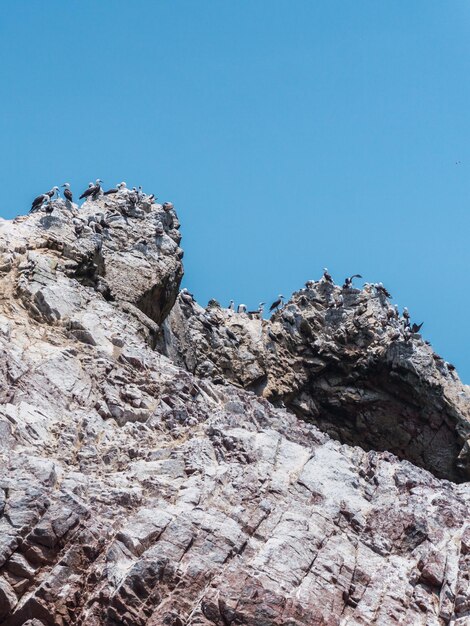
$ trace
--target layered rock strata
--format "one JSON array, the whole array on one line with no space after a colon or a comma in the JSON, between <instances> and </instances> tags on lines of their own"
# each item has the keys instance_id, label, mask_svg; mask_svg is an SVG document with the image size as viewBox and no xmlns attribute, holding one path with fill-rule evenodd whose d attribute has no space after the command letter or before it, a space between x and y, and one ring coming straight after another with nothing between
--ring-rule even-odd
<instances>
[{"instance_id":1,"label":"layered rock strata","mask_svg":"<svg viewBox=\"0 0 470 626\"><path fill-rule=\"evenodd\" d=\"M461 450L466 436L468 391L418 337L404 342L379 322L383 305L368 291L344 294L344 306L330 307L324 285L309 285L269 322L235 315L213 305L204 311L185 294L178 296L182 255L176 215L146 197L137 205L124 193L77 207L56 202L52 216L37 214L0 224L0 433L0 623L7 626L124 625L285 626L393 624L464 626L470 618L470 489L468 484L454 484L386 451L368 450L379 440L365 436L375 426L391 449L399 438L402 457L411 456L409 441L401 443L404 416L424 429L441 415L442 443L442 461L415 460L439 474L460 479L467 466ZM387 388L391 426L387 440L381 425ZM330 437L327 432L358 445L346 445ZM352 420L358 406L364 422Z\"/></svg>"}]
</instances>

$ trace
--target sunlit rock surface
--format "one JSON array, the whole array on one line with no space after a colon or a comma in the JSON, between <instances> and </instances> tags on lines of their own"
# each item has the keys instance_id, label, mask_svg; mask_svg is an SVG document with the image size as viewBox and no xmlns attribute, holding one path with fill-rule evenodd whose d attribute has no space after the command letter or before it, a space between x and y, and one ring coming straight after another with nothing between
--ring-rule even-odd
<instances>
[{"instance_id":1,"label":"sunlit rock surface","mask_svg":"<svg viewBox=\"0 0 470 626\"><path fill-rule=\"evenodd\" d=\"M468 484L468 389L419 337L405 338L399 321L387 315L389 305L371 290L342 292L338 287L316 283L299 292L269 321L219 308L202 309L185 293L178 295L182 272L179 225L175 212L145 198L137 204L123 193L77 207L58 202L51 216L40 213L0 224L0 436L0 623L7 625L289 626L336 625L468 625L470 621L470 488Z\"/></svg>"}]
</instances>

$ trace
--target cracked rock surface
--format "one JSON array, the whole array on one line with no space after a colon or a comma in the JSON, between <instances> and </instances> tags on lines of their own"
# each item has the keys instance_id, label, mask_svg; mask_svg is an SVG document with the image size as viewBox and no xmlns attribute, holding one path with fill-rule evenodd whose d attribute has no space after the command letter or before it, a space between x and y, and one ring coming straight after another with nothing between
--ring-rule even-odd
<instances>
[{"instance_id":1,"label":"cracked rock surface","mask_svg":"<svg viewBox=\"0 0 470 626\"><path fill-rule=\"evenodd\" d=\"M0 224L0 624L8 626L138 626L255 626L370 625L462 626L470 624L470 487L465 481L469 391L419 337L401 337L399 320L387 317L388 304L368 290L342 294L343 305L328 307L329 297L339 299L339 288L315 283L299 293L269 321L230 312L213 304L205 311L178 289L182 274L179 224L175 213L145 197L137 206L123 193L77 207L57 201L51 217L40 213Z\"/></svg>"},{"instance_id":2,"label":"cracked rock surface","mask_svg":"<svg viewBox=\"0 0 470 626\"><path fill-rule=\"evenodd\" d=\"M209 376L216 381L226 380L261 395L274 404L286 406L301 418L316 424L333 438L368 449L386 450L427 469L437 476L459 482L470 480L470 389L462 384L452 366L439 357L419 335L409 333L390 302L370 285L361 290L339 287L323 281L308 281L306 288L294 293L290 301L269 320L262 319L256 314L237 313L213 303L205 310L182 294L164 324L163 351L176 363L199 376Z\"/></svg>"}]
</instances>

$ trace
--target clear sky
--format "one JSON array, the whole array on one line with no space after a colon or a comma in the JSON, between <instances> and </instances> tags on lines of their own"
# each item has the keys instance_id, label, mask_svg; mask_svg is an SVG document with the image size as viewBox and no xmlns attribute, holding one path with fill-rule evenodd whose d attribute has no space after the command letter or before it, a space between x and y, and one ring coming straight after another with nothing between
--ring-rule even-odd
<instances>
[{"instance_id":1,"label":"clear sky","mask_svg":"<svg viewBox=\"0 0 470 626\"><path fill-rule=\"evenodd\" d=\"M204 305L211 296L226 304L232 298L251 307L302 287L306 279L318 279L326 265L337 282L358 271L368 281L382 281L393 295L393 301L410 309L413 321L424 321L423 334L444 358L455 363L464 381L470 383L469 263L470 191L470 4L469 0L231 0L7 0L0 3L0 182L0 216L9 217L28 211L33 196L68 180L77 195L98 176L110 187L123 180L174 204L181 217L187 286Z\"/></svg>"}]
</instances>

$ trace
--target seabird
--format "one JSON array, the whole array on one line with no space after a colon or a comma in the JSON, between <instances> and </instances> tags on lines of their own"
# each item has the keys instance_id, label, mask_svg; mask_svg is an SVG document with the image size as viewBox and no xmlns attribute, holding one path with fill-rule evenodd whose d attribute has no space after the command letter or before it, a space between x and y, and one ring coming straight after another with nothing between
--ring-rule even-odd
<instances>
[{"instance_id":1,"label":"seabird","mask_svg":"<svg viewBox=\"0 0 470 626\"><path fill-rule=\"evenodd\" d=\"M68 183L66 183L61 186L64 188L65 188L63 194L67 201L72 202L73 200L73 196L71 191L70 190L70 184Z\"/></svg>"},{"instance_id":2,"label":"seabird","mask_svg":"<svg viewBox=\"0 0 470 626\"><path fill-rule=\"evenodd\" d=\"M170 210L174 208L174 207L173 203L169 202L164 202L162 205L162 207L165 212L169 212Z\"/></svg>"},{"instance_id":3,"label":"seabird","mask_svg":"<svg viewBox=\"0 0 470 626\"><path fill-rule=\"evenodd\" d=\"M164 229L163 225L161 221L158 221L156 224L156 228L155 232L156 236L162 236L164 233Z\"/></svg>"},{"instance_id":4,"label":"seabird","mask_svg":"<svg viewBox=\"0 0 470 626\"><path fill-rule=\"evenodd\" d=\"M343 285L343 289L352 287L351 286L354 278L362 278L362 275L358 274L356 274L346 278Z\"/></svg>"},{"instance_id":5,"label":"seabird","mask_svg":"<svg viewBox=\"0 0 470 626\"><path fill-rule=\"evenodd\" d=\"M408 311L407 307L404 307L403 312L403 318L408 321L409 321L410 317L409 311Z\"/></svg>"},{"instance_id":6,"label":"seabird","mask_svg":"<svg viewBox=\"0 0 470 626\"><path fill-rule=\"evenodd\" d=\"M49 198L48 194L42 194L38 196L33 200L30 212L33 212L39 209L45 201L49 199Z\"/></svg>"},{"instance_id":7,"label":"seabird","mask_svg":"<svg viewBox=\"0 0 470 626\"><path fill-rule=\"evenodd\" d=\"M270 307L270 312L276 309L280 306L282 306L284 297L282 294L279 294L278 299L274 301Z\"/></svg>"},{"instance_id":8,"label":"seabird","mask_svg":"<svg viewBox=\"0 0 470 626\"><path fill-rule=\"evenodd\" d=\"M92 199L95 200L96 200L102 191L101 184L103 181L99 180L101 179L96 179L94 189L92 193Z\"/></svg>"},{"instance_id":9,"label":"seabird","mask_svg":"<svg viewBox=\"0 0 470 626\"><path fill-rule=\"evenodd\" d=\"M48 197L48 198L44 204L44 207L46 214L50 214L53 212L54 206L50 197Z\"/></svg>"},{"instance_id":10,"label":"seabird","mask_svg":"<svg viewBox=\"0 0 470 626\"><path fill-rule=\"evenodd\" d=\"M116 187L106 191L104 191L103 195L109 195L118 193L126 184L124 182L120 182Z\"/></svg>"},{"instance_id":11,"label":"seabird","mask_svg":"<svg viewBox=\"0 0 470 626\"><path fill-rule=\"evenodd\" d=\"M376 290L379 294L383 295L387 298L391 298L391 294L388 291L383 285L383 283L379 282L381 283L376 283L374 286Z\"/></svg>"},{"instance_id":12,"label":"seabird","mask_svg":"<svg viewBox=\"0 0 470 626\"><path fill-rule=\"evenodd\" d=\"M52 189L45 193L51 200L56 194L59 195L59 187L55 186Z\"/></svg>"},{"instance_id":13,"label":"seabird","mask_svg":"<svg viewBox=\"0 0 470 626\"><path fill-rule=\"evenodd\" d=\"M228 308L228 309L233 311L234 309L234 300L230 300L230 302Z\"/></svg>"},{"instance_id":14,"label":"seabird","mask_svg":"<svg viewBox=\"0 0 470 626\"><path fill-rule=\"evenodd\" d=\"M183 288L180 292L180 295L182 299L185 303L190 304L192 305L194 301L194 295L189 292L187 288Z\"/></svg>"},{"instance_id":15,"label":"seabird","mask_svg":"<svg viewBox=\"0 0 470 626\"><path fill-rule=\"evenodd\" d=\"M103 181L98 178L97 178L95 183L88 183L88 189L85 190L80 197L79 200L81 200L84 198L89 198L91 195L94 201L95 200L101 190L101 184Z\"/></svg>"},{"instance_id":16,"label":"seabird","mask_svg":"<svg viewBox=\"0 0 470 626\"><path fill-rule=\"evenodd\" d=\"M266 304L264 302L260 302L257 310L253 311L248 311L248 314L250 317L253 316L261 317L263 313L264 304Z\"/></svg>"},{"instance_id":17,"label":"seabird","mask_svg":"<svg viewBox=\"0 0 470 626\"><path fill-rule=\"evenodd\" d=\"M327 268L324 268L323 278L325 282L333 283L333 280L330 274L329 273Z\"/></svg>"},{"instance_id":18,"label":"seabird","mask_svg":"<svg viewBox=\"0 0 470 626\"><path fill-rule=\"evenodd\" d=\"M411 327L411 332L414 333L418 333L423 325L424 322L423 322L420 324L413 323Z\"/></svg>"},{"instance_id":19,"label":"seabird","mask_svg":"<svg viewBox=\"0 0 470 626\"><path fill-rule=\"evenodd\" d=\"M247 311L247 306L244 304L239 304L237 309L237 313L246 313Z\"/></svg>"}]
</instances>

